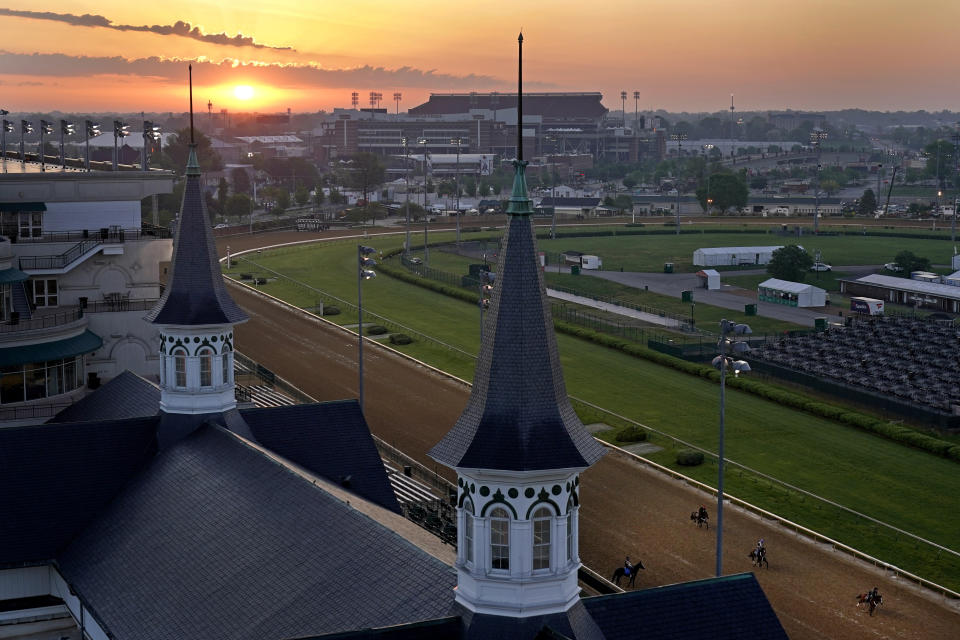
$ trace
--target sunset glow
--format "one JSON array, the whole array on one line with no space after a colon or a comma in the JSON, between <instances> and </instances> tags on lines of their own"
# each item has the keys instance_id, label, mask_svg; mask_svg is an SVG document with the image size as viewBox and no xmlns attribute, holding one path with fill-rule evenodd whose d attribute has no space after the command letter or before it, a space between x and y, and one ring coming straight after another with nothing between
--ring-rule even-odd
<instances>
[{"instance_id":1,"label":"sunset glow","mask_svg":"<svg viewBox=\"0 0 960 640\"><path fill-rule=\"evenodd\" d=\"M253 87L246 85L239 85L234 88L234 96L239 100L246 101L250 100L254 97L255 93Z\"/></svg>"},{"instance_id":2,"label":"sunset glow","mask_svg":"<svg viewBox=\"0 0 960 640\"><path fill-rule=\"evenodd\" d=\"M906 3L887 0L834 2L811 0L785 7L767 0L676 0L607 0L594 9L570 0L539 0L475 10L435 0L418 0L401 6L376 0L307 6L286 0L270 3L238 0L230 4L174 0L159 5L135 6L113 0L50 0L41 7L29 0L14 0L10 8L0 8L0 26L5 37L0 57L3 108L49 110L166 110L183 108L183 98L171 99L170 87L184 86L187 62L193 62L195 86L229 87L228 94L198 96L224 107L298 111L349 107L351 91L360 93L362 107L369 92L403 92L402 111L425 100L430 92L511 91L514 85L515 38L522 26L525 36L527 89L531 91L602 91L608 108L620 109L620 91L640 91L639 109L725 111L733 92L738 109L833 109L856 106L879 110L960 108L960 86L954 80L953 62L960 58L960 41L950 31L960 19L960 3L928 0Z\"/></svg>"}]
</instances>

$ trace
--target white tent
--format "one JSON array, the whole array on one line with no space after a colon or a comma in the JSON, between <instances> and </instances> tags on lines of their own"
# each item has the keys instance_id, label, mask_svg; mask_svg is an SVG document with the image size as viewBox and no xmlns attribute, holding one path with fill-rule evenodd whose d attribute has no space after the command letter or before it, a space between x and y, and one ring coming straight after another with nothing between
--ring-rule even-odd
<instances>
[{"instance_id":1,"label":"white tent","mask_svg":"<svg viewBox=\"0 0 960 640\"><path fill-rule=\"evenodd\" d=\"M717 290L721 288L721 277L719 272L713 269L706 269L700 271L696 274L700 280L701 287L710 290Z\"/></svg>"},{"instance_id":2,"label":"white tent","mask_svg":"<svg viewBox=\"0 0 960 640\"><path fill-rule=\"evenodd\" d=\"M773 252L783 246L755 246L753 247L725 247L699 248L693 252L693 264L697 266L732 266L752 264L761 265L767 264L770 260Z\"/></svg>"},{"instance_id":3,"label":"white tent","mask_svg":"<svg viewBox=\"0 0 960 640\"><path fill-rule=\"evenodd\" d=\"M809 284L787 281L774 278L770 278L758 284L758 301L767 302L796 307L821 307L826 305L826 290Z\"/></svg>"}]
</instances>

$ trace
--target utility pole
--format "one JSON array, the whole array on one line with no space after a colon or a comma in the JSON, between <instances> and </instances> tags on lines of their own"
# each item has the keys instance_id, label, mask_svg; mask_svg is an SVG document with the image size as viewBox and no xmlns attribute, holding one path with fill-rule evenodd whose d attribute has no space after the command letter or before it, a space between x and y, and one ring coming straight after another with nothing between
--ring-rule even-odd
<instances>
[{"instance_id":1,"label":"utility pole","mask_svg":"<svg viewBox=\"0 0 960 640\"><path fill-rule=\"evenodd\" d=\"M827 138L827 133L821 130L817 129L810 133L811 142L816 146L817 156L817 161L815 179L815 201L814 224L814 235L818 234L819 210L820 182L821 160L821 149L822 141Z\"/></svg>"}]
</instances>

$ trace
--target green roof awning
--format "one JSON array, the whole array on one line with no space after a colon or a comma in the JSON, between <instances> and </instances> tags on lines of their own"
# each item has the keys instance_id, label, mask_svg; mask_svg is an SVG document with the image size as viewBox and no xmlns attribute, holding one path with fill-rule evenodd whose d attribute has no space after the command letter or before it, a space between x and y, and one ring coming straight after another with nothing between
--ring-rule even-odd
<instances>
[{"instance_id":1,"label":"green roof awning","mask_svg":"<svg viewBox=\"0 0 960 640\"><path fill-rule=\"evenodd\" d=\"M11 268L0 271L0 284L8 284L22 282L28 279L29 275L15 268Z\"/></svg>"},{"instance_id":2,"label":"green roof awning","mask_svg":"<svg viewBox=\"0 0 960 640\"><path fill-rule=\"evenodd\" d=\"M0 367L7 367L26 363L43 362L71 357L92 352L101 347L104 341L90 330L85 330L82 334L66 339L36 344L4 348L0 348Z\"/></svg>"},{"instance_id":3,"label":"green roof awning","mask_svg":"<svg viewBox=\"0 0 960 640\"><path fill-rule=\"evenodd\" d=\"M19 203L13 202L0 202L0 212L32 211L45 211L46 207L45 203L39 202L23 202Z\"/></svg>"}]
</instances>

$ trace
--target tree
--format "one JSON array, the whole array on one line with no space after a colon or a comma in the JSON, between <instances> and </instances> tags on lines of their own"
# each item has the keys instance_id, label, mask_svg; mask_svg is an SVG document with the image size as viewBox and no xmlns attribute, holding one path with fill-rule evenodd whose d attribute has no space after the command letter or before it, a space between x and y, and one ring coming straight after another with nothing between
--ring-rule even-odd
<instances>
[{"instance_id":1,"label":"tree","mask_svg":"<svg viewBox=\"0 0 960 640\"><path fill-rule=\"evenodd\" d=\"M866 189L859 202L858 211L861 215L873 215L877 207L877 202L876 197L872 189Z\"/></svg>"},{"instance_id":2,"label":"tree","mask_svg":"<svg viewBox=\"0 0 960 640\"><path fill-rule=\"evenodd\" d=\"M824 192L829 195L832 195L836 193L840 190L840 186L837 181L829 179L821 181L821 187Z\"/></svg>"},{"instance_id":3,"label":"tree","mask_svg":"<svg viewBox=\"0 0 960 640\"><path fill-rule=\"evenodd\" d=\"M345 174L345 183L361 192L363 201L367 201L367 194L376 187L384 182L385 176L385 168L379 156L368 152L361 152L354 155Z\"/></svg>"},{"instance_id":4,"label":"tree","mask_svg":"<svg viewBox=\"0 0 960 640\"><path fill-rule=\"evenodd\" d=\"M696 197L705 211L708 209L707 196L713 201L709 208L715 208L722 213L731 208L741 209L747 205L749 191L742 176L728 173L711 174L706 184L696 190Z\"/></svg>"},{"instance_id":5,"label":"tree","mask_svg":"<svg viewBox=\"0 0 960 640\"><path fill-rule=\"evenodd\" d=\"M766 177L757 175L751 178L749 185L751 189L761 190L766 188L768 184L768 181Z\"/></svg>"},{"instance_id":6,"label":"tree","mask_svg":"<svg viewBox=\"0 0 960 640\"><path fill-rule=\"evenodd\" d=\"M767 271L772 277L793 282L802 282L807 274L808 270L813 266L814 260L804 249L797 245L789 245L774 251L767 266Z\"/></svg>"},{"instance_id":7,"label":"tree","mask_svg":"<svg viewBox=\"0 0 960 640\"><path fill-rule=\"evenodd\" d=\"M217 199L222 208L225 204L229 193L229 183L225 178L221 177L218 183L217 192Z\"/></svg>"},{"instance_id":8,"label":"tree","mask_svg":"<svg viewBox=\"0 0 960 640\"><path fill-rule=\"evenodd\" d=\"M250 214L252 210L252 200L247 194L239 193L228 196L224 208L225 214L229 217L239 218Z\"/></svg>"},{"instance_id":9,"label":"tree","mask_svg":"<svg viewBox=\"0 0 960 640\"><path fill-rule=\"evenodd\" d=\"M298 186L294 196L295 200L299 206L304 206L309 202L310 198L309 190L304 186Z\"/></svg>"},{"instance_id":10,"label":"tree","mask_svg":"<svg viewBox=\"0 0 960 640\"><path fill-rule=\"evenodd\" d=\"M324 202L325 197L324 192L322 186L318 183L315 188L314 193L314 205L321 206Z\"/></svg>"},{"instance_id":11,"label":"tree","mask_svg":"<svg viewBox=\"0 0 960 640\"><path fill-rule=\"evenodd\" d=\"M230 171L230 180L235 194L243 193L248 194L251 192L251 183L248 173L242 168L236 167Z\"/></svg>"},{"instance_id":12,"label":"tree","mask_svg":"<svg viewBox=\"0 0 960 640\"><path fill-rule=\"evenodd\" d=\"M189 156L190 128L179 130L167 143L160 160L160 166L179 172L184 172ZM194 138L196 142L198 161L202 172L220 171L223 167L223 163L219 155L212 149L210 139L201 132L195 131Z\"/></svg>"},{"instance_id":13,"label":"tree","mask_svg":"<svg viewBox=\"0 0 960 640\"><path fill-rule=\"evenodd\" d=\"M910 251L904 250L897 254L894 261L902 270L900 273L905 277L909 277L912 271L929 271L931 264L928 258L917 256Z\"/></svg>"},{"instance_id":14,"label":"tree","mask_svg":"<svg viewBox=\"0 0 960 640\"><path fill-rule=\"evenodd\" d=\"M469 175L461 178L461 188L466 195L470 197L475 197L477 194L477 184L476 180L473 175Z\"/></svg>"}]
</instances>

